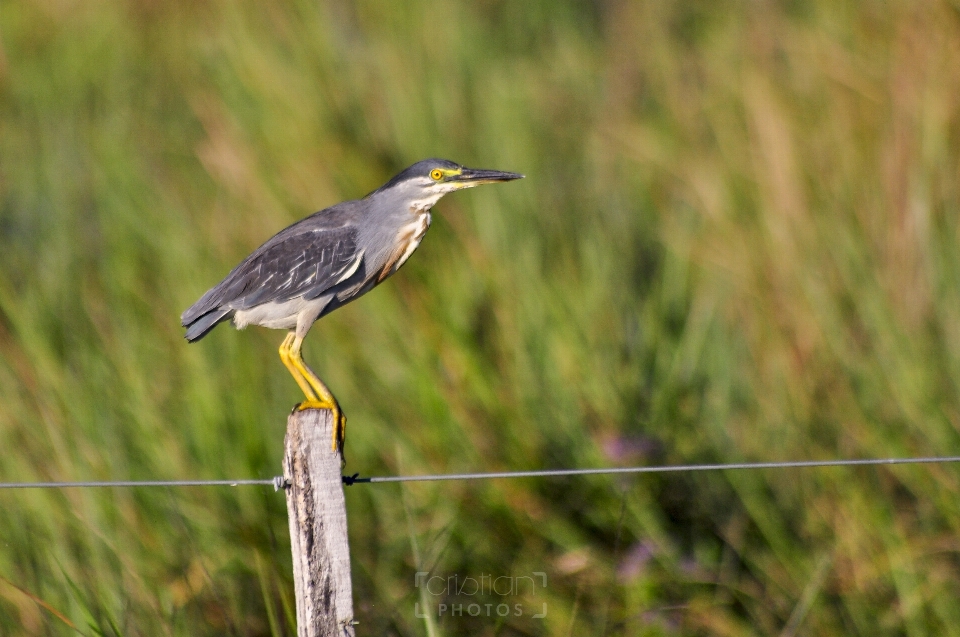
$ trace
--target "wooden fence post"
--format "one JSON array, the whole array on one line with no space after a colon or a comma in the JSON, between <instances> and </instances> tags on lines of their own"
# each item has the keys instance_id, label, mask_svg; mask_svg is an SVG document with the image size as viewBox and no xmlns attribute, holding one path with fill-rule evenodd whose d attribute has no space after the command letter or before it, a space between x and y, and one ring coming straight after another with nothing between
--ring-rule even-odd
<instances>
[{"instance_id":1,"label":"wooden fence post","mask_svg":"<svg viewBox=\"0 0 960 637\"><path fill-rule=\"evenodd\" d=\"M297 637L355 637L346 513L341 472L341 454L331 451L332 429L332 413L328 410L308 409L291 413L288 419L283 466L291 541L296 598Z\"/></svg>"}]
</instances>

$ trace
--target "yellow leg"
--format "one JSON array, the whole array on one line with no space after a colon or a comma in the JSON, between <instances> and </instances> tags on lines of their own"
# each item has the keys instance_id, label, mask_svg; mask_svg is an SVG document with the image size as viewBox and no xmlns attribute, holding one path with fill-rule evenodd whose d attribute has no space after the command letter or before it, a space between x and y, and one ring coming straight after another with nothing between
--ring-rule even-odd
<instances>
[{"instance_id":1,"label":"yellow leg","mask_svg":"<svg viewBox=\"0 0 960 637\"><path fill-rule=\"evenodd\" d=\"M299 404L297 409L301 410L310 408L327 409L333 411L333 434L332 447L333 451L342 451L345 435L346 417L332 393L318 376L307 366L303 360L301 352L302 339L294 335L288 350L290 364L295 368L315 393L315 397Z\"/></svg>"},{"instance_id":2,"label":"yellow leg","mask_svg":"<svg viewBox=\"0 0 960 637\"><path fill-rule=\"evenodd\" d=\"M295 337L295 333L291 331L285 338L279 349L280 358L304 393L308 401L317 402L317 396L310 385L293 363L291 359L290 347L294 341Z\"/></svg>"}]
</instances>

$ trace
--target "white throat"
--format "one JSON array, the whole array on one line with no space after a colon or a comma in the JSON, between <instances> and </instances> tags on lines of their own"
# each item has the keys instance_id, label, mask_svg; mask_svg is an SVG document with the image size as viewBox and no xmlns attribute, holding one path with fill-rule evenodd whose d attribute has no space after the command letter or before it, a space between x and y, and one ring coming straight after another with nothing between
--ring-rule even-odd
<instances>
[{"instance_id":1,"label":"white throat","mask_svg":"<svg viewBox=\"0 0 960 637\"><path fill-rule=\"evenodd\" d=\"M456 185L451 183L434 185L429 192L420 197L413 200L410 204L411 211L415 214L422 214L428 211L445 195L458 189Z\"/></svg>"}]
</instances>

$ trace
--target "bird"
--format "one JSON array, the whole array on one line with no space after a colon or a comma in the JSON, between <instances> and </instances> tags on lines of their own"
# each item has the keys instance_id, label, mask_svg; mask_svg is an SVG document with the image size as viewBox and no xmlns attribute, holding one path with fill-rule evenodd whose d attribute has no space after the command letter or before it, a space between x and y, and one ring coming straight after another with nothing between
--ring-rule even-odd
<instances>
[{"instance_id":1,"label":"bird","mask_svg":"<svg viewBox=\"0 0 960 637\"><path fill-rule=\"evenodd\" d=\"M304 362L300 346L315 321L365 294L396 272L416 250L431 224L431 209L444 195L465 188L520 179L525 175L504 171L468 168L448 160L433 158L416 162L361 199L341 202L306 217L275 234L242 261L180 316L188 343L201 339L220 323L231 319L238 330L253 325L289 331L279 347L279 357L307 398L293 409L330 409L333 415L332 450L342 452L345 438L346 416L329 388Z\"/></svg>"}]
</instances>

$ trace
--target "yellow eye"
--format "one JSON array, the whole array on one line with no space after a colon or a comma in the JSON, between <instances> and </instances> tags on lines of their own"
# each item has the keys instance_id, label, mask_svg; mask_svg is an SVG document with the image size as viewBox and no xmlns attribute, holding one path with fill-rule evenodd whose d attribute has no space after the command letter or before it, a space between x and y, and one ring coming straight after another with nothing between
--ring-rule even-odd
<instances>
[{"instance_id":1,"label":"yellow eye","mask_svg":"<svg viewBox=\"0 0 960 637\"><path fill-rule=\"evenodd\" d=\"M430 172L430 176L433 180L438 181L442 178L443 174L441 170L437 169L435 169Z\"/></svg>"}]
</instances>

